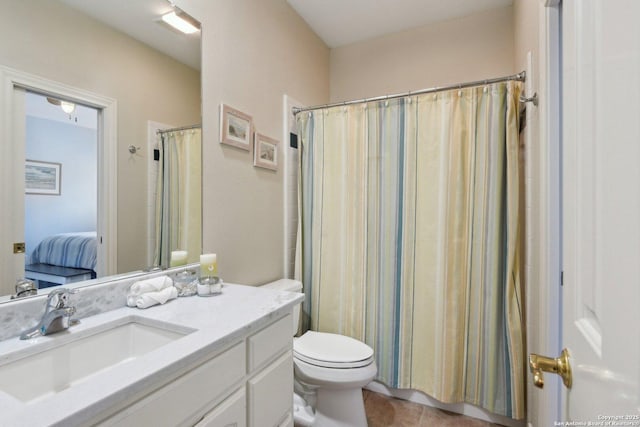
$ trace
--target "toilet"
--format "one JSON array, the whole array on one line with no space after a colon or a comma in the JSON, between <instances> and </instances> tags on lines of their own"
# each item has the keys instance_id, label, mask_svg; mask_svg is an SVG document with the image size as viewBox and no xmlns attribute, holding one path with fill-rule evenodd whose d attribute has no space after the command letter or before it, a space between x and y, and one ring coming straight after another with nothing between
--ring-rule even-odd
<instances>
[{"instance_id":1,"label":"toilet","mask_svg":"<svg viewBox=\"0 0 640 427\"><path fill-rule=\"evenodd\" d=\"M356 339L342 335L312 331L308 331L298 338L294 338L293 349L294 373L294 421L297 426L340 427L350 427L367 426L362 393L362 387L371 382L377 373L377 369L372 348ZM284 279L262 285L266 288L292 292L302 292L302 283L295 280ZM297 333L300 315L300 305L296 305L293 314L293 336Z\"/></svg>"}]
</instances>

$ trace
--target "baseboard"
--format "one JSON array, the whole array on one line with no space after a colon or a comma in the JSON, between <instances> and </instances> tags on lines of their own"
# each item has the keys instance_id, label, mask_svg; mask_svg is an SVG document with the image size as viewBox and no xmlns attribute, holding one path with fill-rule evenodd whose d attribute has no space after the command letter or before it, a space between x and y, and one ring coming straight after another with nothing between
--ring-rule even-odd
<instances>
[{"instance_id":1,"label":"baseboard","mask_svg":"<svg viewBox=\"0 0 640 427\"><path fill-rule=\"evenodd\" d=\"M523 420L514 420L508 417L503 416L491 413L474 405L464 403L454 404L449 404L441 402L417 390L405 389L396 389L390 388L379 382L373 381L365 387L368 390L420 404L460 414L485 421L509 427L526 427L527 423Z\"/></svg>"}]
</instances>

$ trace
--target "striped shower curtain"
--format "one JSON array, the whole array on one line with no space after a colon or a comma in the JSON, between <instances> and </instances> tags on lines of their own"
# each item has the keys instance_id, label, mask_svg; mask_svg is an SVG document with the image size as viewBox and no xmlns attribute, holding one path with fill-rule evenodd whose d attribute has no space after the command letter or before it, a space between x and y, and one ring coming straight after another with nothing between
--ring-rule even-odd
<instances>
[{"instance_id":1,"label":"striped shower curtain","mask_svg":"<svg viewBox=\"0 0 640 427\"><path fill-rule=\"evenodd\" d=\"M202 217L201 190L202 186L201 159L201 128L167 132L159 136L159 150L160 154L156 187L155 243L154 266L161 266L168 267L170 263L170 253L174 250L183 250L188 252L188 262L197 262L202 248Z\"/></svg>"},{"instance_id":2,"label":"striped shower curtain","mask_svg":"<svg viewBox=\"0 0 640 427\"><path fill-rule=\"evenodd\" d=\"M518 125L518 101L522 83L511 81L484 86L325 109L297 114L301 148L300 200L301 264L305 295L304 310L310 329L348 335L364 341L375 350L379 381L393 387L419 390L445 403L466 402L518 420L525 417L523 307L519 260Z\"/></svg>"}]
</instances>

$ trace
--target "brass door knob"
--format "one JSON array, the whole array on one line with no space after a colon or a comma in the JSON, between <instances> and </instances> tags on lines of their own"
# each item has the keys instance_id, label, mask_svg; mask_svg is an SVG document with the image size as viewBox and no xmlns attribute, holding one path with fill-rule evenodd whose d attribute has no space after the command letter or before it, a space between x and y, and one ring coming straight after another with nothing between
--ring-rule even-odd
<instances>
[{"instance_id":1,"label":"brass door knob","mask_svg":"<svg viewBox=\"0 0 640 427\"><path fill-rule=\"evenodd\" d=\"M572 375L569 360L569 354L567 349L563 349L559 358L551 358L532 353L529 356L529 362L530 370L533 375L534 384L536 387L543 388L544 382L543 372L548 372L557 374L561 376L564 384L567 388L571 388L572 384Z\"/></svg>"}]
</instances>

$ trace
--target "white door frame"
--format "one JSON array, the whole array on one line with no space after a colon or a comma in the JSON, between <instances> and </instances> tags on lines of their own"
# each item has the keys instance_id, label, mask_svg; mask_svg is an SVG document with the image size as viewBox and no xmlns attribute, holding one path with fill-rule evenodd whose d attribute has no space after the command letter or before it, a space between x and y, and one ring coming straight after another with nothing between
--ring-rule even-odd
<instances>
[{"instance_id":1,"label":"white door frame","mask_svg":"<svg viewBox=\"0 0 640 427\"><path fill-rule=\"evenodd\" d=\"M16 132L13 128L14 87L30 90L50 96L61 97L98 109L98 189L97 209L98 213L97 229L98 237L98 262L95 273L100 277L117 273L117 100L8 67L0 66L0 155L13 158L11 145ZM12 248L1 248L0 253L0 268L5 272L13 273ZM11 219L5 214L0 225L0 242L10 242L13 235L11 231ZM3 172L4 183L12 183L17 175L15 169ZM7 207L9 200L0 200ZM10 283L15 282L15 277L9 277ZM4 272L0 280L7 280Z\"/></svg>"},{"instance_id":2,"label":"white door frame","mask_svg":"<svg viewBox=\"0 0 640 427\"><path fill-rule=\"evenodd\" d=\"M539 0L539 38L538 42L539 52L539 141L526 141L531 150L537 150L536 155L538 160L532 175L537 181L534 186L537 190L532 203L538 203L538 215L530 226L537 242L528 249L536 251L537 265L532 266L538 270L533 276L537 281L527 284L536 295L537 305L529 315L535 317L534 324L528 324L528 329L537 328L537 342L532 342L533 348L528 348L529 352L555 356L560 354L562 333L562 310L561 274L562 258L561 226L561 138L560 103L561 99L560 74L560 14L561 0ZM535 394L530 401L528 421L541 426L552 425L561 418L562 398L560 377L548 375L545 379L544 391L530 386L532 379L527 365L527 386L529 393Z\"/></svg>"}]
</instances>

